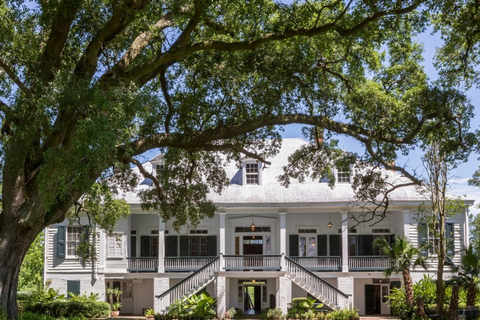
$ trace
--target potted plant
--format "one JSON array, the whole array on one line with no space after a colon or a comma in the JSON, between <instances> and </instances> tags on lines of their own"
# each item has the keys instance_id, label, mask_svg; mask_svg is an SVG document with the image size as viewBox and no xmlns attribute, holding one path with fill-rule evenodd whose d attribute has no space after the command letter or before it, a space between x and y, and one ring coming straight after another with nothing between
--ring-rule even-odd
<instances>
[{"instance_id":1,"label":"potted plant","mask_svg":"<svg viewBox=\"0 0 480 320\"><path fill-rule=\"evenodd\" d=\"M116 318L117 316L118 318L119 314L120 310L119 310L121 307L122 306L120 302L117 302L112 304L112 316Z\"/></svg>"},{"instance_id":2,"label":"potted plant","mask_svg":"<svg viewBox=\"0 0 480 320\"><path fill-rule=\"evenodd\" d=\"M153 308L149 308L145 310L144 315L148 318L154 318L155 312Z\"/></svg>"},{"instance_id":3,"label":"potted plant","mask_svg":"<svg viewBox=\"0 0 480 320\"><path fill-rule=\"evenodd\" d=\"M109 302L111 306L112 314L113 317L117 317L119 314L119 309L121 308L120 297L122 295L122 291L120 289L112 288L107 288L106 292L109 299Z\"/></svg>"}]
</instances>

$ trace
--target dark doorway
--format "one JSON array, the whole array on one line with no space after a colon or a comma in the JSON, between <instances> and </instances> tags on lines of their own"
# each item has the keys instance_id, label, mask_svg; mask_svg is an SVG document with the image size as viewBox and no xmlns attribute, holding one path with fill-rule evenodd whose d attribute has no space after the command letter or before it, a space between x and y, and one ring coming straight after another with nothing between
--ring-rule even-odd
<instances>
[{"instance_id":1,"label":"dark doorway","mask_svg":"<svg viewBox=\"0 0 480 320\"><path fill-rule=\"evenodd\" d=\"M379 285L365 285L365 314L368 315L381 314L381 301L382 303L381 294L381 286Z\"/></svg>"},{"instance_id":2,"label":"dark doorway","mask_svg":"<svg viewBox=\"0 0 480 320\"><path fill-rule=\"evenodd\" d=\"M244 289L244 310L245 314L253 315L254 314L260 314L261 312L261 286L245 286Z\"/></svg>"}]
</instances>

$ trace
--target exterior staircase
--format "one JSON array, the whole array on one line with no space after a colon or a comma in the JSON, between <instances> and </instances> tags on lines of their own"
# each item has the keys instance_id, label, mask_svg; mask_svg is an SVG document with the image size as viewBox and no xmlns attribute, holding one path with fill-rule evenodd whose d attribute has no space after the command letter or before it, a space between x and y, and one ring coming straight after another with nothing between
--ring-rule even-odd
<instances>
[{"instance_id":1,"label":"exterior staircase","mask_svg":"<svg viewBox=\"0 0 480 320\"><path fill-rule=\"evenodd\" d=\"M327 307L333 309L331 310L346 308L350 308L354 305L351 297L325 281L310 271L306 269L291 259L286 256L285 257L286 277L313 296Z\"/></svg>"},{"instance_id":2,"label":"exterior staircase","mask_svg":"<svg viewBox=\"0 0 480 320\"><path fill-rule=\"evenodd\" d=\"M198 292L204 288L215 279L220 266L219 257L217 257L209 263L186 278L179 283L160 295L156 296L159 301L159 307L160 313L166 312L171 304L175 301L183 298L187 298Z\"/></svg>"}]
</instances>

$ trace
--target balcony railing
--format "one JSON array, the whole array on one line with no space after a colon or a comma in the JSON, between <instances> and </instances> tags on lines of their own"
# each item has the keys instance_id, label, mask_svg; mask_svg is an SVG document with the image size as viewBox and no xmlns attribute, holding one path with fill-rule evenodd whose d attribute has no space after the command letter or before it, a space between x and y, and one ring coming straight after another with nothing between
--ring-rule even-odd
<instances>
[{"instance_id":1,"label":"balcony railing","mask_svg":"<svg viewBox=\"0 0 480 320\"><path fill-rule=\"evenodd\" d=\"M333 257L321 256L319 257L290 257L293 261L305 268L311 271L341 271L341 257Z\"/></svg>"},{"instance_id":2,"label":"balcony railing","mask_svg":"<svg viewBox=\"0 0 480 320\"><path fill-rule=\"evenodd\" d=\"M281 255L224 255L225 269L227 271L240 271L249 270L278 271L281 269Z\"/></svg>"},{"instance_id":3,"label":"balcony railing","mask_svg":"<svg viewBox=\"0 0 480 320\"><path fill-rule=\"evenodd\" d=\"M128 257L127 260L128 261L127 268L128 272L157 272L158 263L158 259L156 258L138 258Z\"/></svg>"},{"instance_id":4,"label":"balcony railing","mask_svg":"<svg viewBox=\"0 0 480 320\"><path fill-rule=\"evenodd\" d=\"M189 272L198 270L212 261L217 257L213 257L215 256L210 257L204 256L200 257L196 256L192 257L166 257L164 261L165 265L165 272Z\"/></svg>"},{"instance_id":5,"label":"balcony railing","mask_svg":"<svg viewBox=\"0 0 480 320\"><path fill-rule=\"evenodd\" d=\"M388 258L384 256L357 256L353 257L349 257L349 271L382 271L392 266L392 261Z\"/></svg>"}]
</instances>

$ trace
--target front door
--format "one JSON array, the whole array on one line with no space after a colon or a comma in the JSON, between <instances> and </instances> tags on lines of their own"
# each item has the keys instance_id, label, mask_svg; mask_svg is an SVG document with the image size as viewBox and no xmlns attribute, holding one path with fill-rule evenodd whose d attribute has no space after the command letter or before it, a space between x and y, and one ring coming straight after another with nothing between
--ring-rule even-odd
<instances>
[{"instance_id":1,"label":"front door","mask_svg":"<svg viewBox=\"0 0 480 320\"><path fill-rule=\"evenodd\" d=\"M263 237L261 236L244 236L243 239L243 254L246 255L262 255L263 253Z\"/></svg>"},{"instance_id":2,"label":"front door","mask_svg":"<svg viewBox=\"0 0 480 320\"><path fill-rule=\"evenodd\" d=\"M263 261L261 256L263 253L263 236L243 236L243 254L248 255L244 257L244 264L245 268L250 268L255 269L263 266ZM251 256L255 254L257 256Z\"/></svg>"},{"instance_id":3,"label":"front door","mask_svg":"<svg viewBox=\"0 0 480 320\"><path fill-rule=\"evenodd\" d=\"M365 285L365 315L388 314L389 310L387 303L386 305L387 299L386 297L389 293L389 285L371 284L373 285Z\"/></svg>"},{"instance_id":4,"label":"front door","mask_svg":"<svg viewBox=\"0 0 480 320\"><path fill-rule=\"evenodd\" d=\"M122 292L122 297L121 301L122 305L121 310L123 314L133 314L133 298L134 296L133 291L134 285L133 287L133 282L129 281L126 281L121 284L123 285Z\"/></svg>"}]
</instances>

